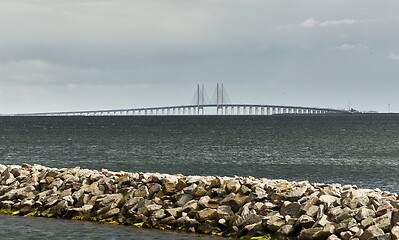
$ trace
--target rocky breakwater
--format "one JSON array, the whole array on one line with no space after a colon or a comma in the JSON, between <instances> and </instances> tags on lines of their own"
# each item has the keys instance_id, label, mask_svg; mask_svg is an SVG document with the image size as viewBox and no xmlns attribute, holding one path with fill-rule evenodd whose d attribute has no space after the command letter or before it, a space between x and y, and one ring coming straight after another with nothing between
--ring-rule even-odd
<instances>
[{"instance_id":1,"label":"rocky breakwater","mask_svg":"<svg viewBox=\"0 0 399 240\"><path fill-rule=\"evenodd\" d=\"M276 180L236 177L194 176L173 175L154 173L136 173L100 171L76 168L58 169L25 164L21 166L11 165L0 165L0 208L3 213L28 216L37 216L97 221L163 229L177 229L200 233L209 233L227 236L259 239L271 237L278 239L342 239L346 240L353 239L399 239L399 202L397 194L376 190L360 189L353 185L325 184L311 184L307 182L291 182L283 180Z\"/></svg>"}]
</instances>

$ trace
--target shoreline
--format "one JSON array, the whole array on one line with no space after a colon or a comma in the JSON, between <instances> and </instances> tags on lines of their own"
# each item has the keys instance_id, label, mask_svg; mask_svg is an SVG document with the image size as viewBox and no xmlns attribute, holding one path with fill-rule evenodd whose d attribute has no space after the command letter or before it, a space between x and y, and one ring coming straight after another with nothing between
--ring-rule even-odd
<instances>
[{"instance_id":1,"label":"shoreline","mask_svg":"<svg viewBox=\"0 0 399 240\"><path fill-rule=\"evenodd\" d=\"M399 199L397 194L375 189L359 189L353 185L310 183L306 181L298 182L247 177L190 176L155 173L136 173L90 170L77 168L50 168L38 165L0 165L0 213L14 215L60 218L126 225L138 227L176 230L246 239L346 239L362 240L371 239L399 239Z\"/></svg>"}]
</instances>

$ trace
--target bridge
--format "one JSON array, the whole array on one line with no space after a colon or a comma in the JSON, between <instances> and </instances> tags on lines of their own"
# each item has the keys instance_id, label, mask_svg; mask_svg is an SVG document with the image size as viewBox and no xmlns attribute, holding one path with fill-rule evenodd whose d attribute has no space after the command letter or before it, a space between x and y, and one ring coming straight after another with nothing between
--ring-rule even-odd
<instances>
[{"instance_id":1,"label":"bridge","mask_svg":"<svg viewBox=\"0 0 399 240\"><path fill-rule=\"evenodd\" d=\"M15 116L137 116L167 116L172 115L177 116L182 115L264 115L287 114L335 114L352 113L352 111L339 109L312 107L291 106L279 105L249 104L235 104L229 103L223 84L218 84L214 93L213 100L209 101L208 100L203 84L201 88L199 83L192 103L188 105L165 106L159 107L135 108L122 109L104 110L76 111L51 112L33 113L15 114Z\"/></svg>"}]
</instances>

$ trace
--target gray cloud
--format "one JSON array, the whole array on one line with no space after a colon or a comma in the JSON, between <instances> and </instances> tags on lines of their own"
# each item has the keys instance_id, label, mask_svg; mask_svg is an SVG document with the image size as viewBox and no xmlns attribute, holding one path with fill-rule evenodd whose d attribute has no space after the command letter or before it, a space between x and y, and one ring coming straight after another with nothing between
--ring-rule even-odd
<instances>
[{"instance_id":1,"label":"gray cloud","mask_svg":"<svg viewBox=\"0 0 399 240\"><path fill-rule=\"evenodd\" d=\"M399 3L395 0L384 0L377 2L370 0L357 0L348 2L343 0L265 1L224 0L220 1L146 0L75 0L5 0L0 2L0 32L0 112L14 112L132 107L186 103L190 101L197 82L205 82L209 89L217 82L225 82L233 102L243 102L346 107L349 100L356 107L367 110L384 110L387 102L391 102L391 109L395 110L394 102L399 100L392 90L399 86L395 78L398 74L397 61L397 45L399 34L395 29L399 20L396 16ZM391 87L386 91L382 88L384 84Z\"/></svg>"},{"instance_id":2,"label":"gray cloud","mask_svg":"<svg viewBox=\"0 0 399 240\"><path fill-rule=\"evenodd\" d=\"M388 59L396 61L399 61L399 54L395 53L396 52L391 52L387 57Z\"/></svg>"}]
</instances>

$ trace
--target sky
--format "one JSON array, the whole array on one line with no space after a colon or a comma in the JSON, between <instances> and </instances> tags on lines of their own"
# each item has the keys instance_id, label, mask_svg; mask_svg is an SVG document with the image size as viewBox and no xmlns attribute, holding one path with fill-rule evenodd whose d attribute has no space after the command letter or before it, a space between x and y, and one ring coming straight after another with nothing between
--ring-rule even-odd
<instances>
[{"instance_id":1,"label":"sky","mask_svg":"<svg viewBox=\"0 0 399 240\"><path fill-rule=\"evenodd\" d=\"M349 105L357 110L387 112L389 104L391 112L399 112L399 1L395 0L53 0L0 0L0 114L149 107L191 104L198 84L204 84L210 96L218 83L223 83L232 103L291 105L348 109Z\"/></svg>"}]
</instances>

